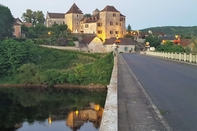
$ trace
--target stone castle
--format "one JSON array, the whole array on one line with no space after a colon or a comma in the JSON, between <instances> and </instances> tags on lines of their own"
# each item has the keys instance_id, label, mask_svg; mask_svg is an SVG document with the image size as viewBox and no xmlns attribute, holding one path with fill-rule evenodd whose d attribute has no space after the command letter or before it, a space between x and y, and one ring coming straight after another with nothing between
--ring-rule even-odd
<instances>
[{"instance_id":1,"label":"stone castle","mask_svg":"<svg viewBox=\"0 0 197 131\"><path fill-rule=\"evenodd\" d=\"M124 36L126 32L125 23L125 21L126 17L119 12L114 6L106 6L104 9L100 11L97 9L93 11L92 15L84 15L82 11L78 8L78 6L74 3L69 10L65 13L53 13L47 12L46 19L46 26L49 27L53 25L54 23L59 24L67 24L68 26L68 30L69 28L72 33L74 33L95 34L96 35L104 41L113 37L118 37L120 38Z\"/></svg>"}]
</instances>

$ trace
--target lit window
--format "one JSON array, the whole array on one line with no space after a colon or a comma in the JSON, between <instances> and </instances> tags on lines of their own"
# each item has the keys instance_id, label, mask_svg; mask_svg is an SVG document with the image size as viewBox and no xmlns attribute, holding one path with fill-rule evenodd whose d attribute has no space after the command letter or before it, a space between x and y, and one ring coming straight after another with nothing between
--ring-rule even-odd
<instances>
[{"instance_id":1,"label":"lit window","mask_svg":"<svg viewBox=\"0 0 197 131\"><path fill-rule=\"evenodd\" d=\"M102 34L102 30L98 30L98 34Z\"/></svg>"}]
</instances>

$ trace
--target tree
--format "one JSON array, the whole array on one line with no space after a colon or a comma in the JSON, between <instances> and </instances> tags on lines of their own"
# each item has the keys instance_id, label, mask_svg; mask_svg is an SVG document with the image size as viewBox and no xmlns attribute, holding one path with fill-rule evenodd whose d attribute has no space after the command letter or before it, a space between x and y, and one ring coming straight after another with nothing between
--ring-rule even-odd
<instances>
[{"instance_id":1,"label":"tree","mask_svg":"<svg viewBox=\"0 0 197 131\"><path fill-rule=\"evenodd\" d=\"M91 14L85 14L84 17L90 18L91 16Z\"/></svg>"},{"instance_id":2,"label":"tree","mask_svg":"<svg viewBox=\"0 0 197 131\"><path fill-rule=\"evenodd\" d=\"M4 6L0 4L0 15L1 13L0 20L0 39L3 39L7 37L12 37L13 35L13 29L14 19L9 8Z\"/></svg>"},{"instance_id":3,"label":"tree","mask_svg":"<svg viewBox=\"0 0 197 131\"><path fill-rule=\"evenodd\" d=\"M34 16L33 11L29 9L27 9L25 14L24 12L21 18L24 22L33 23L35 19Z\"/></svg>"},{"instance_id":4,"label":"tree","mask_svg":"<svg viewBox=\"0 0 197 131\"><path fill-rule=\"evenodd\" d=\"M160 45L161 41L157 36L150 35L146 37L146 42L150 42L149 43L151 47L155 47L156 48Z\"/></svg>"},{"instance_id":5,"label":"tree","mask_svg":"<svg viewBox=\"0 0 197 131\"><path fill-rule=\"evenodd\" d=\"M129 34L131 34L132 30L130 24L129 24L127 28L128 35Z\"/></svg>"},{"instance_id":6,"label":"tree","mask_svg":"<svg viewBox=\"0 0 197 131\"><path fill-rule=\"evenodd\" d=\"M42 11L32 11L31 9L27 9L25 14L24 12L22 16L23 17L21 17L24 22L32 23L33 25L38 24L44 24L45 20L44 15Z\"/></svg>"},{"instance_id":7,"label":"tree","mask_svg":"<svg viewBox=\"0 0 197 131\"><path fill-rule=\"evenodd\" d=\"M182 46L174 44L174 43L170 41L166 41L166 43L162 45L159 45L156 49L156 51L165 52L185 52L185 50Z\"/></svg>"}]
</instances>

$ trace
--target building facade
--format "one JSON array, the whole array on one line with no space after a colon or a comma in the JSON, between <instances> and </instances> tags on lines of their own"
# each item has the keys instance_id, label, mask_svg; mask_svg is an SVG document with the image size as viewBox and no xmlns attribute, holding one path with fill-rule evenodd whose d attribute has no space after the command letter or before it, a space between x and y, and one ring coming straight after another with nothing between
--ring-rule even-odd
<instances>
[{"instance_id":1,"label":"building facade","mask_svg":"<svg viewBox=\"0 0 197 131\"><path fill-rule=\"evenodd\" d=\"M125 23L126 17L119 12L114 6L106 6L103 10L99 11L97 8L95 11L93 11L92 15L88 16L84 15L83 13L78 6L74 3L68 11L63 15L63 14L58 16L62 18L55 18L53 20L49 13L47 13L46 24L47 27L51 26L51 24L54 24L54 21L58 24L67 24L68 28L73 33L96 34L99 38L101 38L104 43L105 39L108 39L112 37L117 37L122 38L126 34L126 30ZM58 23L57 22L58 20L62 21Z\"/></svg>"},{"instance_id":2,"label":"building facade","mask_svg":"<svg viewBox=\"0 0 197 131\"><path fill-rule=\"evenodd\" d=\"M62 24L65 24L65 13L53 13L47 12L46 19L46 27L50 27L54 24L60 24L58 25Z\"/></svg>"}]
</instances>

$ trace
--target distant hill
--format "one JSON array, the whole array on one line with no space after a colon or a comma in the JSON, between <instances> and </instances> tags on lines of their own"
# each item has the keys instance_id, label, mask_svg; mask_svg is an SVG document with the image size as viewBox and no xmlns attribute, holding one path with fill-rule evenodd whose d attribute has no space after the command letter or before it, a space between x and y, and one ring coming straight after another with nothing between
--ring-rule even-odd
<instances>
[{"instance_id":1,"label":"distant hill","mask_svg":"<svg viewBox=\"0 0 197 131\"><path fill-rule=\"evenodd\" d=\"M139 31L144 32L148 32L150 30L153 32L162 32L167 35L180 35L184 37L187 37L192 35L190 34L197 35L197 26L190 26L192 27L186 26L165 26L161 27L155 27L147 28Z\"/></svg>"}]
</instances>

